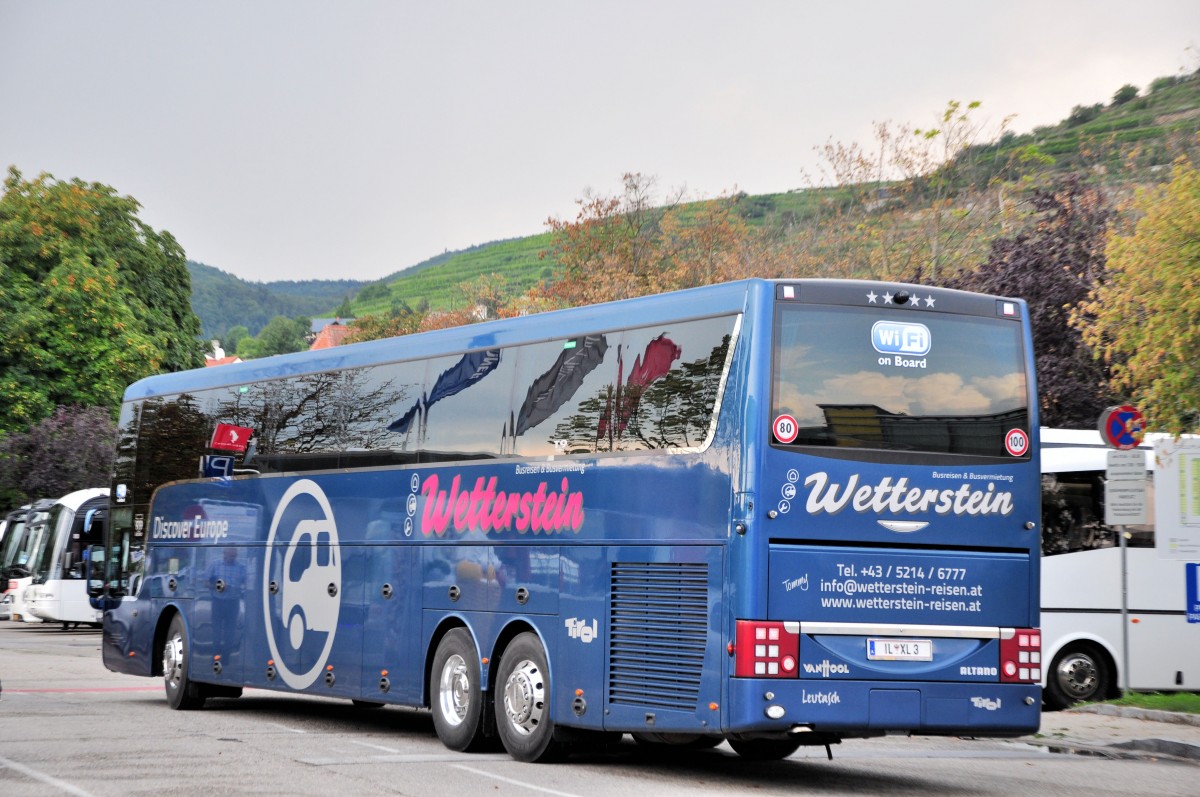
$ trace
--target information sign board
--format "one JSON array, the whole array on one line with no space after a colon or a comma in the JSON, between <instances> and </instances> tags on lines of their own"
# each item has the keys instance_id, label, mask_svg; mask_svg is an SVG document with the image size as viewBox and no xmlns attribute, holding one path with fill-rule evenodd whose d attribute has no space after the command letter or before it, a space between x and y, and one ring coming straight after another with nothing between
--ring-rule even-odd
<instances>
[{"instance_id":1,"label":"information sign board","mask_svg":"<svg viewBox=\"0 0 1200 797\"><path fill-rule=\"evenodd\" d=\"M1107 452L1107 464L1105 490L1105 525L1140 525L1146 523L1146 466L1145 451L1134 450L1111 450Z\"/></svg>"},{"instance_id":2,"label":"information sign board","mask_svg":"<svg viewBox=\"0 0 1200 797\"><path fill-rule=\"evenodd\" d=\"M1155 447L1155 539L1159 557L1200 562L1200 439L1194 438L1169 438L1157 441Z\"/></svg>"}]
</instances>

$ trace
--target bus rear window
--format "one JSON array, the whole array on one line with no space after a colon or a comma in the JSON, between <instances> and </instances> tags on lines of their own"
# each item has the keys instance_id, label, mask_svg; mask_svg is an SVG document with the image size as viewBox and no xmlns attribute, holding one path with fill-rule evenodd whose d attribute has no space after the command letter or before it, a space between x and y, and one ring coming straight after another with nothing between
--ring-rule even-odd
<instances>
[{"instance_id":1,"label":"bus rear window","mask_svg":"<svg viewBox=\"0 0 1200 797\"><path fill-rule=\"evenodd\" d=\"M793 440L774 438L776 444L934 453L1011 458L1028 456L1029 410L1021 324L1005 319L905 310L779 304L774 332L772 419L794 419Z\"/></svg>"}]
</instances>

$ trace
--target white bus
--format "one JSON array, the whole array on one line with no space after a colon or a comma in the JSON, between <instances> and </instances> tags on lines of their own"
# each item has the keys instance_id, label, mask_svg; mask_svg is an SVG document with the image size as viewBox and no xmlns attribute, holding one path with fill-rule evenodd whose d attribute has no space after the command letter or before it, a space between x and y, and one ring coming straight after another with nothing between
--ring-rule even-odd
<instances>
[{"instance_id":1,"label":"white bus","mask_svg":"<svg viewBox=\"0 0 1200 797\"><path fill-rule=\"evenodd\" d=\"M1147 525L1126 527L1127 623L1122 622L1121 552L1115 530L1104 525L1104 482L1108 450L1097 431L1042 429L1043 517L1041 592L1042 655L1048 664L1043 671L1045 704L1052 708L1063 708L1074 703L1118 697L1123 685L1135 691L1200 691L1200 625L1187 623L1185 561L1160 558L1154 546L1153 488L1154 456L1152 435L1143 444L1148 475ZM1123 628L1128 630L1128 673L1124 671Z\"/></svg>"},{"instance_id":2,"label":"white bus","mask_svg":"<svg viewBox=\"0 0 1200 797\"><path fill-rule=\"evenodd\" d=\"M17 541L22 537L25 525L25 518L30 506L26 505L9 513L0 523L0 620L6 620L11 618L11 610L12 596L9 590L8 562L7 553L10 544L15 547Z\"/></svg>"},{"instance_id":3,"label":"white bus","mask_svg":"<svg viewBox=\"0 0 1200 797\"><path fill-rule=\"evenodd\" d=\"M102 622L102 612L92 607L87 593L88 559L91 547L103 545L103 531L108 512L108 488L93 488L73 492L59 499L49 511L48 528L43 544L31 568L32 580L24 595L26 614L35 621L60 622L64 628L82 623L98 625Z\"/></svg>"},{"instance_id":4,"label":"white bus","mask_svg":"<svg viewBox=\"0 0 1200 797\"><path fill-rule=\"evenodd\" d=\"M6 532L0 567L2 571L2 580L6 581L5 598L11 619L16 621L41 622L36 618L29 617L23 597L26 589L32 582L32 568L48 535L49 511L55 501L43 499L32 504L20 519L13 518L14 528Z\"/></svg>"}]
</instances>

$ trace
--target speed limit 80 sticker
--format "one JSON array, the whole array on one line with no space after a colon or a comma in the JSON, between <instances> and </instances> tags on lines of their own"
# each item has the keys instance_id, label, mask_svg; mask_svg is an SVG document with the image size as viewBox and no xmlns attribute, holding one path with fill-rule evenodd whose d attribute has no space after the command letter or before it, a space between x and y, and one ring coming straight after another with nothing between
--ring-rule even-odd
<instances>
[{"instance_id":1,"label":"speed limit 80 sticker","mask_svg":"<svg viewBox=\"0 0 1200 797\"><path fill-rule=\"evenodd\" d=\"M781 414L775 418L772 429L774 436L778 442L785 444L789 444L795 441L799 431L797 422L795 418L788 414Z\"/></svg>"}]
</instances>

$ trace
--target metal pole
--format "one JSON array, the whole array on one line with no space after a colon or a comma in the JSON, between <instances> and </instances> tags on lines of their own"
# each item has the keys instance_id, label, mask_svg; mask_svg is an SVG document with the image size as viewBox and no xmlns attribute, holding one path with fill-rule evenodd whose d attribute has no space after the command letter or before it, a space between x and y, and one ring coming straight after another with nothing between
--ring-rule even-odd
<instances>
[{"instance_id":1,"label":"metal pole","mask_svg":"<svg viewBox=\"0 0 1200 797\"><path fill-rule=\"evenodd\" d=\"M1126 526L1116 526L1119 538L1121 569L1121 611L1122 633L1122 661L1121 686L1123 692L1129 692L1129 629L1128 606L1128 580Z\"/></svg>"}]
</instances>

